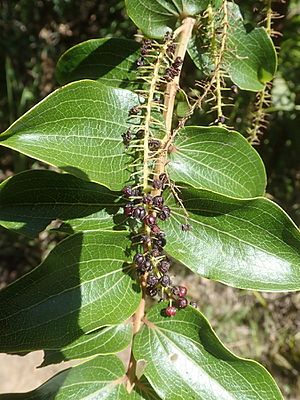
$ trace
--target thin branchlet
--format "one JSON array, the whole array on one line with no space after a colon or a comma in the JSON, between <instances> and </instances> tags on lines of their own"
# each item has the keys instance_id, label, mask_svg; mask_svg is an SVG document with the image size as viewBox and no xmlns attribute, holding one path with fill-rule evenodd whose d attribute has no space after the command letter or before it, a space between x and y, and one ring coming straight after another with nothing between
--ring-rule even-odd
<instances>
[{"instance_id":1,"label":"thin branchlet","mask_svg":"<svg viewBox=\"0 0 300 400\"><path fill-rule=\"evenodd\" d=\"M257 145L260 143L260 139L268 125L268 115L266 111L270 106L271 102L271 94L270 96L272 86L271 83L266 83L261 91L259 91L256 97L255 108L253 112L253 117L251 127L247 130L248 135L248 139L249 143L253 145ZM272 0L266 0L266 17L264 21L267 33L271 36L273 35L272 24L272 20L275 15L272 10Z\"/></svg>"}]
</instances>

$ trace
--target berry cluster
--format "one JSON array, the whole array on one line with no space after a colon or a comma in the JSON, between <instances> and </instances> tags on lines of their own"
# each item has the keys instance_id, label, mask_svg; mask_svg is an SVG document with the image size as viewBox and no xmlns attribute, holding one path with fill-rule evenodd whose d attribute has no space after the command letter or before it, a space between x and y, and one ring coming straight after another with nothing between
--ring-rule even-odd
<instances>
[{"instance_id":1,"label":"berry cluster","mask_svg":"<svg viewBox=\"0 0 300 400\"><path fill-rule=\"evenodd\" d=\"M180 57L174 58L176 47L171 33L167 33L163 45L148 39L142 40L141 52L136 64L139 70L139 79L147 83L151 80L151 87L156 89L149 93L142 89L138 91L144 98L147 107L143 104L133 107L129 112L129 117L138 117L138 121L122 134L122 140L124 145L132 154L136 158L141 151L141 164L143 177L139 180L138 175L141 171L137 170L134 172L135 186L127 186L123 188L123 196L126 200L124 207L124 215L134 221L130 225L132 229L132 239L134 248L138 248L132 263L137 274L140 278L144 293L152 297L158 296L161 300L169 300L169 306L165 310L165 316L172 316L176 314L177 309L184 309L188 304L186 297L186 288L182 286L176 286L172 283L169 273L171 261L164 252L166 241L165 234L159 226L159 221L165 221L171 216L171 209L165 204L162 193L169 184L167 173L154 173L152 168L162 146L162 140L153 136L154 131L157 137L160 129L163 133L166 126L157 119L156 114L164 111L164 98L162 90L165 90L166 83L179 75L182 62ZM144 148L150 164L145 166ZM149 79L149 73L152 68L157 72ZM185 231L189 230L189 224L184 224L181 229ZM149 105L152 107L149 114ZM155 111L155 115L150 114Z\"/></svg>"},{"instance_id":2,"label":"berry cluster","mask_svg":"<svg viewBox=\"0 0 300 400\"><path fill-rule=\"evenodd\" d=\"M125 204L124 209L124 214L128 217L132 217L141 222L148 227L149 227L152 233L158 234L162 235L162 233L157 225L157 218L164 221L170 217L171 211L169 207L164 205L164 201L163 197L159 196L153 196L150 194L143 194L139 188L133 188L130 186L126 186L128 187L123 188L123 196L129 201ZM166 185L162 179L157 179L152 182L159 182L159 189Z\"/></svg>"},{"instance_id":3,"label":"berry cluster","mask_svg":"<svg viewBox=\"0 0 300 400\"><path fill-rule=\"evenodd\" d=\"M134 243L138 245L142 250L134 255L133 264L138 275L145 279L145 291L150 297L160 296L161 299L168 299L172 305L166 308L165 312L166 316L172 316L176 314L177 309L184 309L188 304L186 297L187 289L182 286L174 286L169 275L169 271L171 266L171 261L164 253L164 247L166 244L165 234L158 225L158 220L164 221L170 217L171 211L169 207L164 204L164 198L160 195L154 196L149 193L142 193L140 189L128 186L123 189L123 195L128 202L124 205L124 216L133 218L142 224L138 232L134 237ZM163 173L159 180L162 185L166 186L166 177Z\"/></svg>"},{"instance_id":4,"label":"berry cluster","mask_svg":"<svg viewBox=\"0 0 300 400\"><path fill-rule=\"evenodd\" d=\"M152 48L152 41L149 39L144 39L142 43L141 51L141 55L138 59L136 64L137 64L138 67L141 67L145 65L146 64L145 57L146 56L148 55Z\"/></svg>"},{"instance_id":5,"label":"berry cluster","mask_svg":"<svg viewBox=\"0 0 300 400\"><path fill-rule=\"evenodd\" d=\"M183 61L180 57L176 57L176 58L170 67L166 69L165 76L166 81L170 82L171 81L177 76L179 75L180 71L180 69L179 69L183 62Z\"/></svg>"}]
</instances>

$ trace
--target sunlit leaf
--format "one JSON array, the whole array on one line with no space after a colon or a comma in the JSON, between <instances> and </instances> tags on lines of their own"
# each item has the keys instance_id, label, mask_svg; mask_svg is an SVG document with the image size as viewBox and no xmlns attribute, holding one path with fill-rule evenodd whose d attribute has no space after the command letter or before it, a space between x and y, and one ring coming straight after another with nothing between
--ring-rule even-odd
<instances>
[{"instance_id":1,"label":"sunlit leaf","mask_svg":"<svg viewBox=\"0 0 300 400\"><path fill-rule=\"evenodd\" d=\"M65 84L74 81L84 79L92 79L113 87L128 88L135 88L138 86L137 77L137 69L136 62L140 54L140 44L132 40L116 38L105 38L101 39L92 39L81 43L71 48L64 53L59 60L56 67L56 77L60 84Z\"/></svg>"},{"instance_id":2,"label":"sunlit leaf","mask_svg":"<svg viewBox=\"0 0 300 400\"><path fill-rule=\"evenodd\" d=\"M106 86L96 81L85 80L69 84L55 91L12 124L0 137L0 144L53 165L83 179L95 181L108 187L113 190L120 190L131 175L128 166L131 160L125 153L121 135L128 129L129 124L128 114L130 109L139 103L136 95L129 91Z\"/></svg>"},{"instance_id":3,"label":"sunlit leaf","mask_svg":"<svg viewBox=\"0 0 300 400\"><path fill-rule=\"evenodd\" d=\"M284 211L274 203L264 198L257 198L246 200L234 199L206 191L191 189L183 189L180 196L189 215L187 222L191 225L191 230L182 233L181 224L187 223L183 211L178 205L170 203L172 208L172 216L163 227L168 238L166 249L169 254L189 267L192 271L210 279L222 282L235 287L247 289L270 291L300 290L300 232Z\"/></svg>"},{"instance_id":4,"label":"sunlit leaf","mask_svg":"<svg viewBox=\"0 0 300 400\"><path fill-rule=\"evenodd\" d=\"M140 301L140 291L138 285L131 276L131 266L125 262L133 258L126 249L130 243L126 233L103 231L74 234L56 246L42 264L32 271L0 292L0 350L8 352L19 351L27 351L39 349L58 349L72 343L82 335L104 326L117 324L124 321L134 313Z\"/></svg>"},{"instance_id":5,"label":"sunlit leaf","mask_svg":"<svg viewBox=\"0 0 300 400\"><path fill-rule=\"evenodd\" d=\"M258 363L237 357L224 347L203 315L198 311L189 306L187 309L179 311L175 317L169 318L164 316L164 309L167 304L160 304L151 308L147 315L144 326L135 338L134 345L134 353L137 360L142 359L146 361L145 375L160 397L166 400L184 400L188 399L207 400L231 400L235 399L252 400L264 400L268 399L279 400L283 399L276 384L269 373Z\"/></svg>"},{"instance_id":6,"label":"sunlit leaf","mask_svg":"<svg viewBox=\"0 0 300 400\"><path fill-rule=\"evenodd\" d=\"M215 126L210 127L188 127L180 131L179 137L176 139L175 147L170 155L170 161L167 166L167 170L172 180L190 185L196 188L207 189L222 194L238 198L248 198L263 195L265 191L266 181L266 176L263 163L259 155L239 133Z\"/></svg>"}]
</instances>

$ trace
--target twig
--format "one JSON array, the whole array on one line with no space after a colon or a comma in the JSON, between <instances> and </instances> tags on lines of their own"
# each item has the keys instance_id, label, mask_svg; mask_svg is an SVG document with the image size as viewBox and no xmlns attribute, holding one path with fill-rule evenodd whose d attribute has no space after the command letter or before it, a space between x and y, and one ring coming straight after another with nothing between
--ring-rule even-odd
<instances>
[{"instance_id":1,"label":"twig","mask_svg":"<svg viewBox=\"0 0 300 400\"><path fill-rule=\"evenodd\" d=\"M162 141L162 151L155 163L154 170L154 178L158 178L160 174L164 172L166 162L168 147L171 138L173 138L172 131L172 123L175 100L175 98L179 85L179 80L181 69L180 65L179 75L175 77L173 81L167 84L165 100L164 104L166 108L164 115L166 127L166 133L164 138ZM180 57L183 61L187 50L187 46L192 34L193 27L196 21L194 18L188 17L183 20L182 24L174 33L174 37L178 36L177 46L175 52L175 57ZM145 292L147 276L143 275L141 282L143 295L139 306L133 317L133 337L138 333L141 328L145 311ZM135 385L137 379L136 374L136 362L131 347L131 354L127 372L127 391L130 393ZM155 196L161 193L161 189L152 189L151 194ZM144 161L148 162L149 151L148 147L145 147L145 152L147 152L147 157L144 156ZM147 164L147 185L149 175L148 166ZM145 176L144 178L144 187L145 185ZM149 97L151 97L151 92Z\"/></svg>"}]
</instances>

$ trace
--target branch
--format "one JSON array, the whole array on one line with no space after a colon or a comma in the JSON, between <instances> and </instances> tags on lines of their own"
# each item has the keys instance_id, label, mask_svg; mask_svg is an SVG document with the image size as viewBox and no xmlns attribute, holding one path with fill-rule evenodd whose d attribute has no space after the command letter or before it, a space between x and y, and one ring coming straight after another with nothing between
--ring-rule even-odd
<instances>
[{"instance_id":1,"label":"branch","mask_svg":"<svg viewBox=\"0 0 300 400\"><path fill-rule=\"evenodd\" d=\"M166 161L168 148L170 141L174 138L172 134L172 123L176 93L179 87L179 81L181 70L181 66L179 66L179 75L175 77L173 81L168 83L166 88L164 104L166 108L164 115L166 127L166 133L164 138L162 141L162 150L158 158L155 163L154 170L154 178L158 178L160 174L164 172ZM195 19L187 16L183 21L181 26L174 32L174 37L178 36L178 40L175 52L175 57L180 57L183 61L187 50L188 43L191 37L193 28L195 23ZM145 275L141 278L142 293L143 291L142 299L138 308L133 317L133 338L138 333L141 328L145 311L145 292L147 276ZM127 371L127 390L130 394L137 380L136 373L136 362L131 347L131 355ZM161 189L152 189L151 194L154 196L161 194ZM147 162L148 152L148 146L144 149L147 154L144 154L144 162ZM154 91L154 84L152 84L149 97L152 98ZM151 105L151 99L148 104L149 108ZM145 178L144 180L144 189L146 185Z\"/></svg>"},{"instance_id":2,"label":"branch","mask_svg":"<svg viewBox=\"0 0 300 400\"><path fill-rule=\"evenodd\" d=\"M181 73L182 65L179 68L179 74L172 81L168 83L166 88L164 105L166 110L164 114L166 130L166 134L162 141L162 149L158 158L156 161L154 169L154 178L158 179L159 175L164 172L167 159L167 155L168 149L175 136L172 131L172 124L175 100L176 94L179 87L179 81ZM186 17L183 21L181 26L174 32L174 36L179 38L178 41L174 56L180 57L183 61L187 50L188 43L191 37L193 28L196 21L193 17ZM154 196L161 195L161 189L153 189L151 193Z\"/></svg>"}]
</instances>

